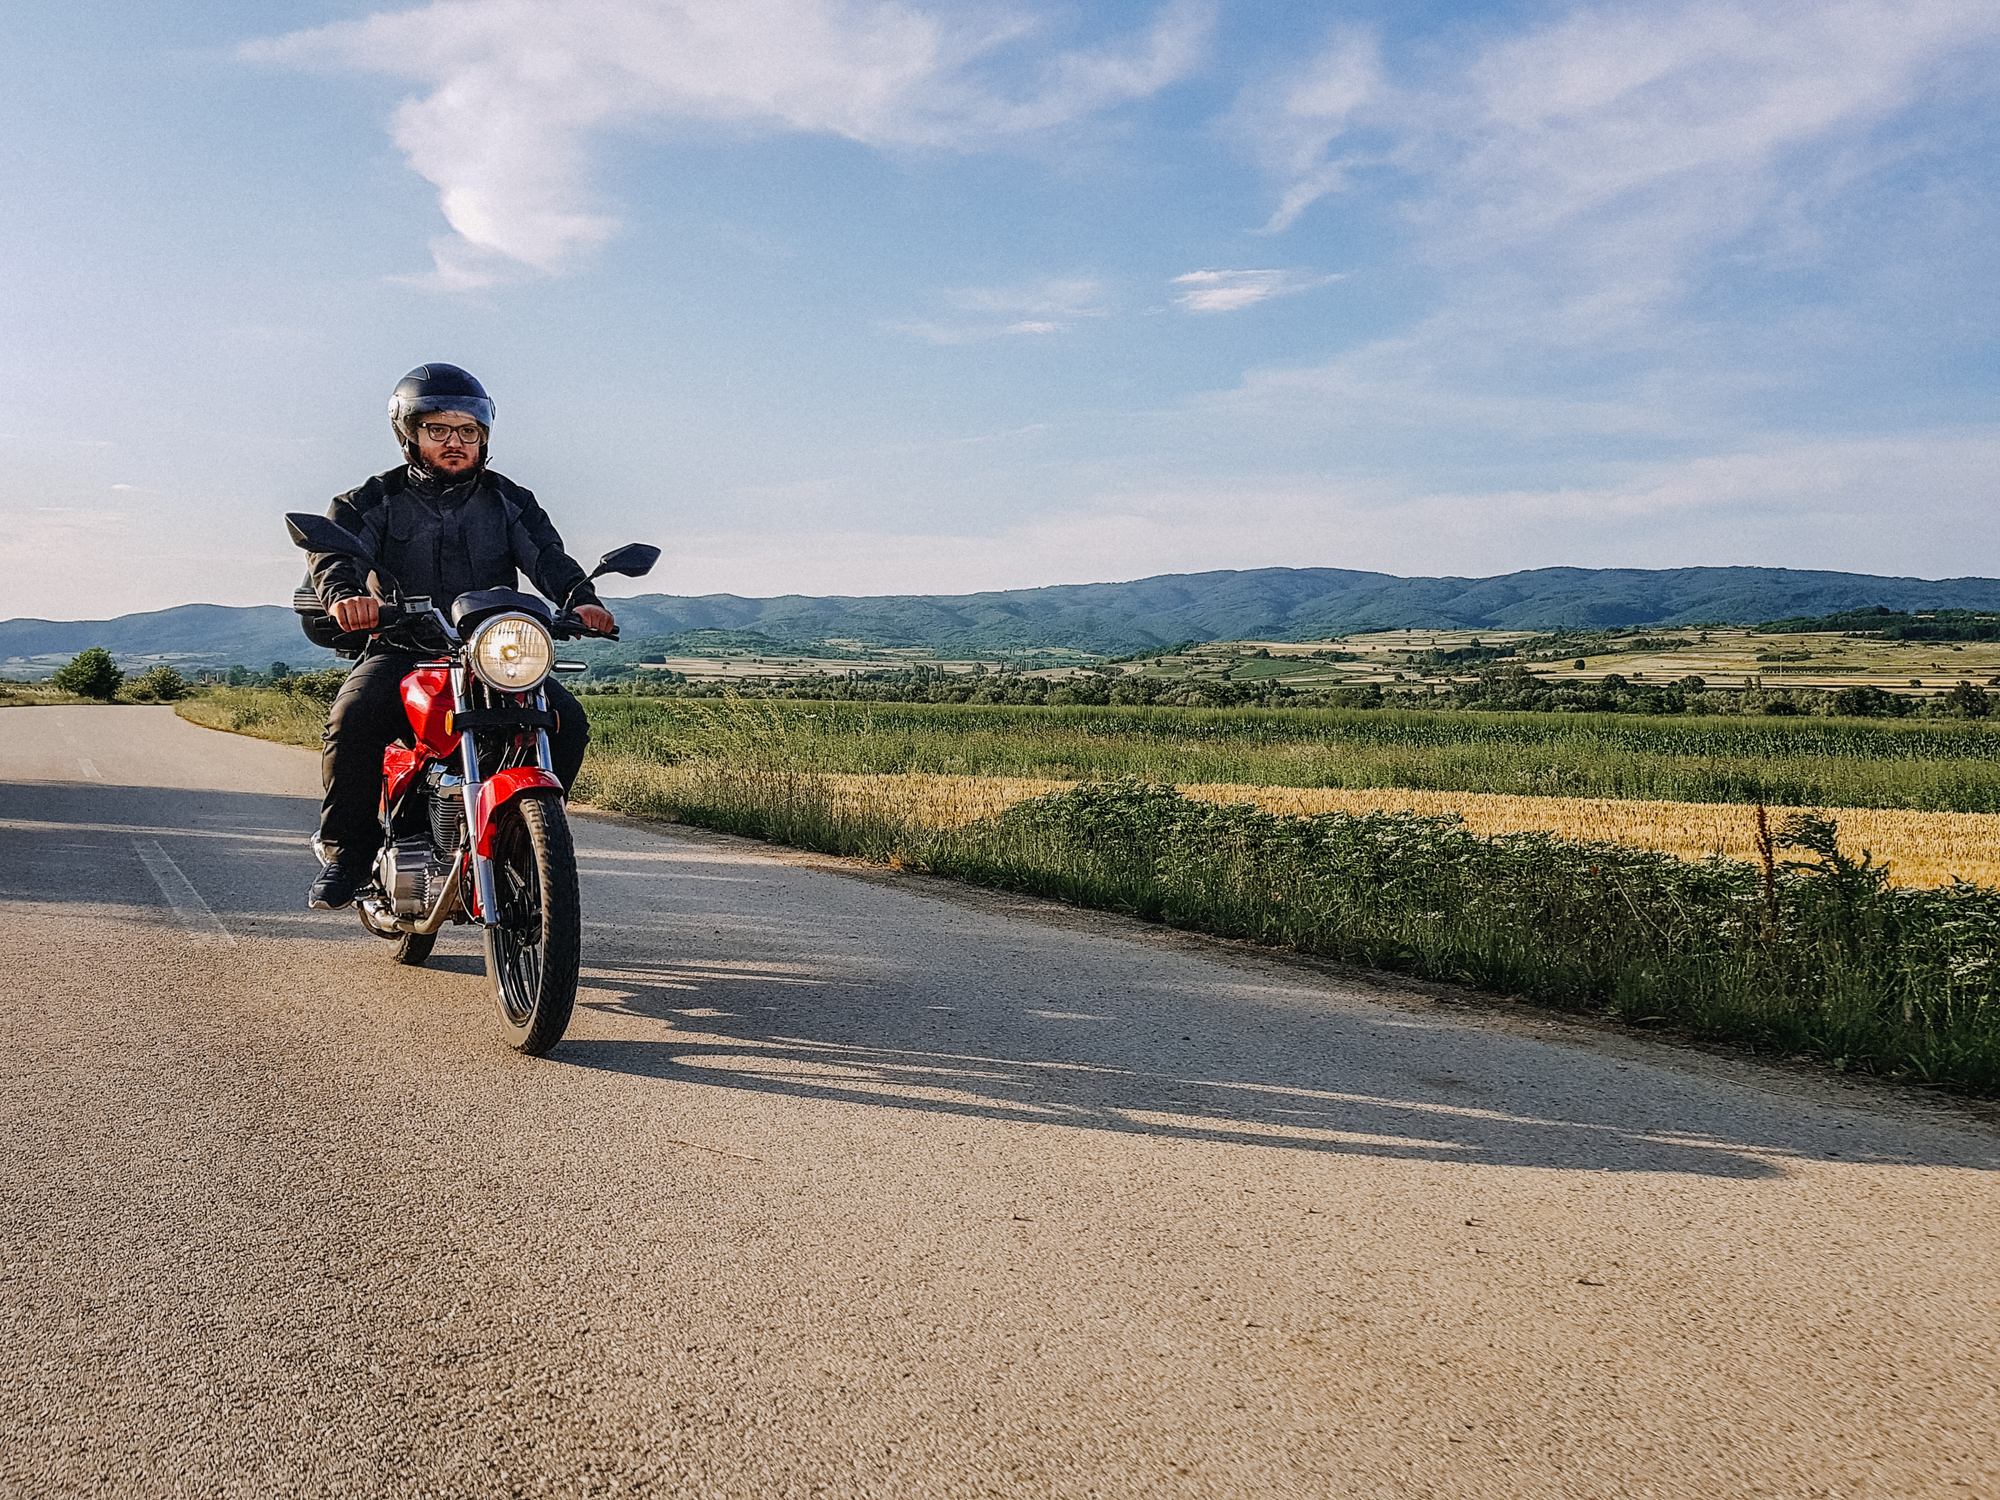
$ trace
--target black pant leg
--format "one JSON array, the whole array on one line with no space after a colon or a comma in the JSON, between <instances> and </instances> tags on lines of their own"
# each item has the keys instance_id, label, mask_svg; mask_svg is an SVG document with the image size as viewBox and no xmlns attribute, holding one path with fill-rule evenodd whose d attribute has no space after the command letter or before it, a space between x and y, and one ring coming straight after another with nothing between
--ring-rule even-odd
<instances>
[{"instance_id":1,"label":"black pant leg","mask_svg":"<svg viewBox=\"0 0 2000 1500\"><path fill-rule=\"evenodd\" d=\"M371 862L381 842L380 813L382 753L391 742L410 740L410 731L399 688L403 678L419 658L404 653L366 656L347 676L333 702L323 737L322 772L325 789L319 837L329 856L346 868L360 870Z\"/></svg>"},{"instance_id":2,"label":"black pant leg","mask_svg":"<svg viewBox=\"0 0 2000 1500\"><path fill-rule=\"evenodd\" d=\"M574 784L584 759L589 737L588 718L582 707L568 690L552 678L545 683L546 701L549 709L559 718L559 728L550 734L550 748L554 769L567 794Z\"/></svg>"}]
</instances>

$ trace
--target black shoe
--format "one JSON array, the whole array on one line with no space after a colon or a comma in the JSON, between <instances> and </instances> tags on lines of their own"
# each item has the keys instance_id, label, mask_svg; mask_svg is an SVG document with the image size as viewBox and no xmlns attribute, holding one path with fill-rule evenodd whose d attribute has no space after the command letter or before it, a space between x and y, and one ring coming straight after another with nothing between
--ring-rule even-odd
<instances>
[{"instance_id":1,"label":"black shoe","mask_svg":"<svg viewBox=\"0 0 2000 1500\"><path fill-rule=\"evenodd\" d=\"M308 903L312 909L331 910L341 909L351 904L357 890L364 882L365 872L351 871L338 863L326 867L310 887Z\"/></svg>"}]
</instances>

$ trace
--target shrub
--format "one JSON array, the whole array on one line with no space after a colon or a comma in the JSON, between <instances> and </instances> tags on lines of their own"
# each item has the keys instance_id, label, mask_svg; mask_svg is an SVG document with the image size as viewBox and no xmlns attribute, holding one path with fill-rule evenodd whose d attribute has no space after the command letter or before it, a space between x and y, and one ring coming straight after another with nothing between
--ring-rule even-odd
<instances>
[{"instance_id":1,"label":"shrub","mask_svg":"<svg viewBox=\"0 0 2000 1500\"><path fill-rule=\"evenodd\" d=\"M51 677L52 686L81 697L108 702L115 697L125 676L108 651L101 647L91 647L81 652Z\"/></svg>"},{"instance_id":2,"label":"shrub","mask_svg":"<svg viewBox=\"0 0 2000 1500\"><path fill-rule=\"evenodd\" d=\"M162 663L154 667L133 682L130 689L131 696L143 702L173 702L186 696L192 689L192 685L176 668Z\"/></svg>"},{"instance_id":3,"label":"shrub","mask_svg":"<svg viewBox=\"0 0 2000 1500\"><path fill-rule=\"evenodd\" d=\"M279 679L276 685L288 695L313 701L322 704L331 704L346 676L347 668L330 668L318 672L289 674Z\"/></svg>"}]
</instances>

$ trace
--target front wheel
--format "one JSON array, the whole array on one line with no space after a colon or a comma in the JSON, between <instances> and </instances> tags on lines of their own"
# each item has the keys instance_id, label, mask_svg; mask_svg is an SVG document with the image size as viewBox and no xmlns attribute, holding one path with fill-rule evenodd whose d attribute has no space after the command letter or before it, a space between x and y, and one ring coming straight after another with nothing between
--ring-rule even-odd
<instances>
[{"instance_id":1,"label":"front wheel","mask_svg":"<svg viewBox=\"0 0 2000 1500\"><path fill-rule=\"evenodd\" d=\"M560 798L547 794L523 794L495 812L491 845L496 909L484 931L486 962L508 1041L531 1057L546 1054L562 1038L572 1014L579 972L581 928L579 891L572 839Z\"/></svg>"}]
</instances>

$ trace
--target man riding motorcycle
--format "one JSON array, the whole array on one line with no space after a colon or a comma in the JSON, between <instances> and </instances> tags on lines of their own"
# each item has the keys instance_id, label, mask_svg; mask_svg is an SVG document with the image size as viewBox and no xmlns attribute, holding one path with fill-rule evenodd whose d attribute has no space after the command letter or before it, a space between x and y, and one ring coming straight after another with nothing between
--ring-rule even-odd
<instances>
[{"instance_id":1,"label":"man riding motorcycle","mask_svg":"<svg viewBox=\"0 0 2000 1500\"><path fill-rule=\"evenodd\" d=\"M516 586L522 572L545 597L569 608L592 630L609 632L616 624L532 493L486 467L494 404L476 378L454 365L431 363L411 371L396 387L389 404L390 422L407 462L334 499L327 515L368 544L377 563L411 595L427 595L444 605L468 591ZM399 686L420 657L373 642L345 680L332 705L323 741L323 803L319 839L326 866L309 891L311 908L341 909L367 881L382 834L378 815L384 749L411 736ZM346 553L311 553L308 583L343 631L369 631L379 623L381 605L367 592L365 571ZM542 689L559 723L548 739L553 767L567 793L581 766L588 738L587 719L573 697L552 679Z\"/></svg>"}]
</instances>

